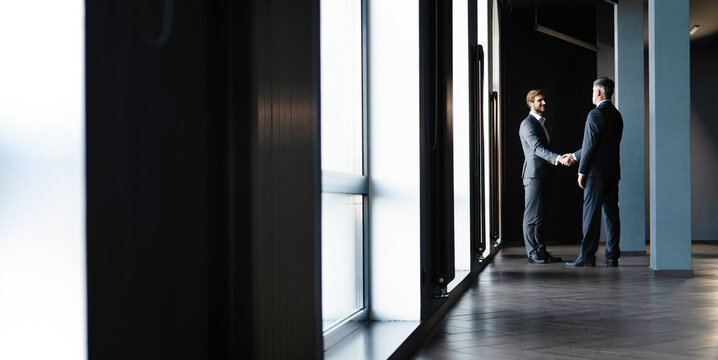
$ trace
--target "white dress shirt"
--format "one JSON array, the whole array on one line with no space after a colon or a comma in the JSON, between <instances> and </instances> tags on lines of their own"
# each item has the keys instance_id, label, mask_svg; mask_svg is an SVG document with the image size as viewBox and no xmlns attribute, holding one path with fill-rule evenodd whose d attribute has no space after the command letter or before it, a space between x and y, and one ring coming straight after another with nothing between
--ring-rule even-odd
<instances>
[{"instance_id":1,"label":"white dress shirt","mask_svg":"<svg viewBox=\"0 0 718 360\"><path fill-rule=\"evenodd\" d=\"M530 115L534 116L539 122L541 125L545 133L548 142L550 143L550 136L547 128L545 124L546 118L532 111L530 111ZM554 162L555 167L558 163L558 156Z\"/></svg>"}]
</instances>

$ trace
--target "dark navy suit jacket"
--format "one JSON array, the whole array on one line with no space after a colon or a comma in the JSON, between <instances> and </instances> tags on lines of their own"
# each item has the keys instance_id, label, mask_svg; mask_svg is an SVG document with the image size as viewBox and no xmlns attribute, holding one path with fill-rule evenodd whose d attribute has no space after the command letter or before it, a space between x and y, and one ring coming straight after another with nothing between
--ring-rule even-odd
<instances>
[{"instance_id":1,"label":"dark navy suit jacket","mask_svg":"<svg viewBox=\"0 0 718 360\"><path fill-rule=\"evenodd\" d=\"M522 178L540 178L550 176L553 172L554 165L559 154L554 153L548 149L548 140L541 124L533 115L529 114L520 125L519 133L524 154L525 159L522 171Z\"/></svg>"},{"instance_id":2,"label":"dark navy suit jacket","mask_svg":"<svg viewBox=\"0 0 718 360\"><path fill-rule=\"evenodd\" d=\"M585 126L582 146L580 150L576 151L574 154L579 163L578 173L587 176L620 179L620 142L622 136L623 124L622 116L610 101L605 101L589 112Z\"/></svg>"}]
</instances>

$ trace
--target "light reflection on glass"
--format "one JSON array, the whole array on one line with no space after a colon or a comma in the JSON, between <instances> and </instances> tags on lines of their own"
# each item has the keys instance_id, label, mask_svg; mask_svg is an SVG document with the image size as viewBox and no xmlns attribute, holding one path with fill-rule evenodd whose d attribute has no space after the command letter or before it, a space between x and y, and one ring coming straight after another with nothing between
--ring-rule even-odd
<instances>
[{"instance_id":1,"label":"light reflection on glass","mask_svg":"<svg viewBox=\"0 0 718 360\"><path fill-rule=\"evenodd\" d=\"M362 77L361 1L328 1L321 1L321 122L322 170L362 175L363 171L362 140L363 140Z\"/></svg>"},{"instance_id":2,"label":"light reflection on glass","mask_svg":"<svg viewBox=\"0 0 718 360\"><path fill-rule=\"evenodd\" d=\"M322 197L322 296L323 330L326 330L363 307L363 222L363 195L352 195L324 193Z\"/></svg>"}]
</instances>

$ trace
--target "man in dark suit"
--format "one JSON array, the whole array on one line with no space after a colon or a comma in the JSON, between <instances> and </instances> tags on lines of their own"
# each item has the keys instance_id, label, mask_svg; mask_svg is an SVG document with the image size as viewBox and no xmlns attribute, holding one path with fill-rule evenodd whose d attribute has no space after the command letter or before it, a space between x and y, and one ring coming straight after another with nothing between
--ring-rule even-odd
<instances>
[{"instance_id":1,"label":"man in dark suit","mask_svg":"<svg viewBox=\"0 0 718 360\"><path fill-rule=\"evenodd\" d=\"M526 101L530 111L529 115L521 122L519 133L525 159L523 165L522 176L525 193L525 206L523 222L523 232L526 250L529 262L540 264L563 261L558 257L553 257L546 249L543 228L555 166L560 162L566 166L573 162L567 155L560 155L549 150L550 137L544 116L546 101L542 90L531 90L527 95Z\"/></svg>"},{"instance_id":2,"label":"man in dark suit","mask_svg":"<svg viewBox=\"0 0 718 360\"><path fill-rule=\"evenodd\" d=\"M620 142L622 137L623 123L622 116L610 101L614 91L614 81L603 77L596 80L593 85L593 102L597 107L589 112L585 126L582 148L573 154L573 159L579 162L578 175L578 184L584 191L583 214L583 235L579 256L575 261L566 263L567 266L578 267L595 266L595 255L599 243L602 208L606 232L605 266L618 266L620 233L620 226L618 200L618 185L620 178Z\"/></svg>"}]
</instances>

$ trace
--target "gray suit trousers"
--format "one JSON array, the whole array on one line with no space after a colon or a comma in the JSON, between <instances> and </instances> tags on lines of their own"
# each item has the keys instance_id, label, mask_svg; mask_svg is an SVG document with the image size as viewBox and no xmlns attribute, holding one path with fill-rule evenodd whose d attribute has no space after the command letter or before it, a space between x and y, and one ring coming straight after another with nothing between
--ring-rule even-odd
<instances>
[{"instance_id":1,"label":"gray suit trousers","mask_svg":"<svg viewBox=\"0 0 718 360\"><path fill-rule=\"evenodd\" d=\"M525 194L525 207L523 221L523 232L527 256L534 252L538 254L542 254L546 251L543 230L548 208L547 204L549 198L552 182L550 178L524 178L523 182Z\"/></svg>"}]
</instances>

